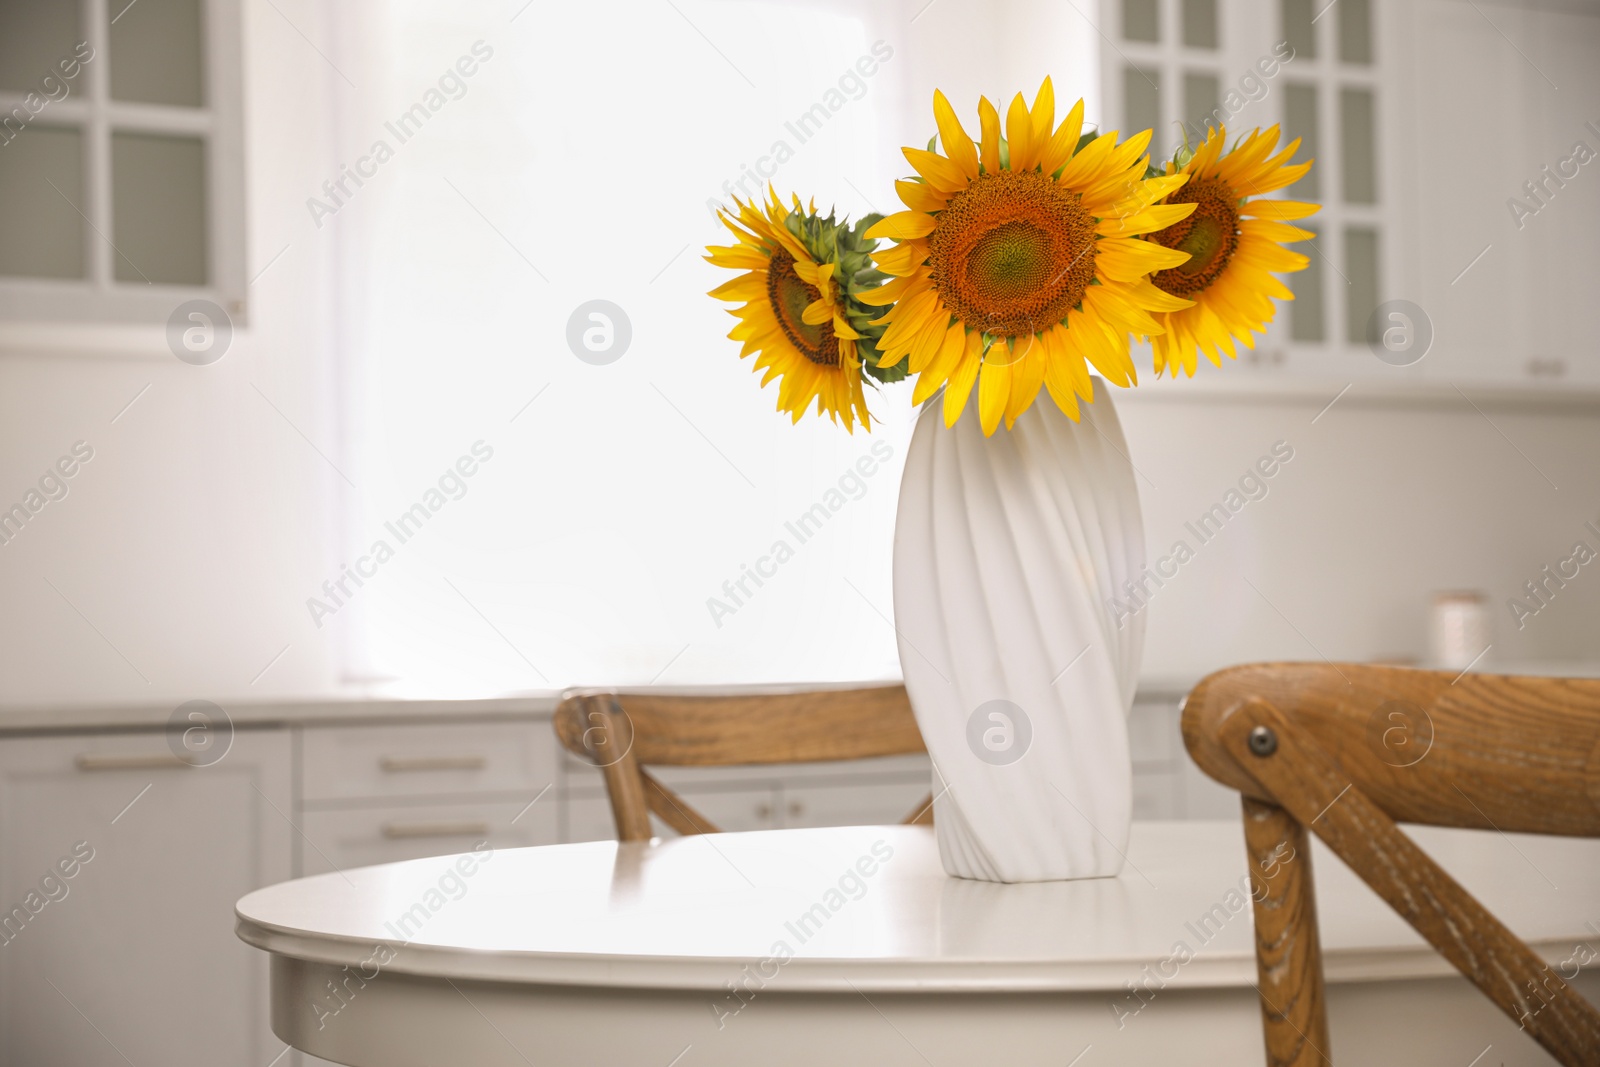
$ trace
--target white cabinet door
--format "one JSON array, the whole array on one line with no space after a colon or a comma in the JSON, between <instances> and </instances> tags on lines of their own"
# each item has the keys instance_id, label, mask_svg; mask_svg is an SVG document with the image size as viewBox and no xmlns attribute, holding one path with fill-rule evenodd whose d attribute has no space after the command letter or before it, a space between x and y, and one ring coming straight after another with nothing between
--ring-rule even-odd
<instances>
[{"instance_id":1,"label":"white cabinet door","mask_svg":"<svg viewBox=\"0 0 1600 1067\"><path fill-rule=\"evenodd\" d=\"M481 841L494 850L554 844L559 840L556 798L553 791L524 800L478 800L465 802L400 804L304 812L300 874L307 876L356 867L475 851Z\"/></svg>"},{"instance_id":2,"label":"white cabinet door","mask_svg":"<svg viewBox=\"0 0 1600 1067\"><path fill-rule=\"evenodd\" d=\"M1529 353L1531 244L1513 223L1506 202L1539 167L1528 159L1528 64L1521 54L1530 51L1530 13L1514 7L1457 0L1419 0L1412 23L1416 41L1411 68L1418 116L1411 180L1417 185L1417 218L1406 225L1416 241L1420 304L1434 323L1434 346L1420 367L1426 377L1443 382L1501 384L1524 381Z\"/></svg>"},{"instance_id":3,"label":"white cabinet door","mask_svg":"<svg viewBox=\"0 0 1600 1067\"><path fill-rule=\"evenodd\" d=\"M176 764L161 734L96 735L0 740L0 906L7 914L0 954L0 1061L32 1067L210 1067L269 1063L284 1047L269 1033L266 957L235 938L233 905L245 892L290 877L291 748L283 731L240 731L224 759L202 769Z\"/></svg>"},{"instance_id":4,"label":"white cabinet door","mask_svg":"<svg viewBox=\"0 0 1600 1067\"><path fill-rule=\"evenodd\" d=\"M1531 13L1535 30L1526 77L1530 79L1532 106L1523 118L1528 125L1530 148L1525 160L1523 181L1543 182L1545 202L1533 217L1525 218L1519 236L1528 242L1532 251L1530 278L1535 285L1528 371L1547 380L1600 385L1600 318L1595 297L1600 285L1600 154L1581 164L1580 157L1600 150L1600 16L1549 11ZM1577 152L1580 142L1587 152Z\"/></svg>"}]
</instances>

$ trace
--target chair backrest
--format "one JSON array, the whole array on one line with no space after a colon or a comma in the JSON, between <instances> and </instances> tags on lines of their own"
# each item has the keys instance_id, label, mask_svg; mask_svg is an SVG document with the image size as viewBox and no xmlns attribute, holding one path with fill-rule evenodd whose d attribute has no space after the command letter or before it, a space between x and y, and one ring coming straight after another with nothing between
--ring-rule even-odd
<instances>
[{"instance_id":1,"label":"chair backrest","mask_svg":"<svg viewBox=\"0 0 1600 1067\"><path fill-rule=\"evenodd\" d=\"M648 765L721 766L849 760L926 752L903 685L862 688L704 693L578 689L565 693L553 720L557 735L569 752L602 769L620 841L647 840L652 836L650 812L684 834L718 832L717 828L647 770ZM928 802L904 821L931 822L931 794Z\"/></svg>"},{"instance_id":2,"label":"chair backrest","mask_svg":"<svg viewBox=\"0 0 1600 1067\"><path fill-rule=\"evenodd\" d=\"M1269 1066L1331 1063L1307 829L1317 836L1459 970L1563 1065L1600 1063L1600 1014L1397 828L1396 821L1534 833L1600 837L1600 680L1460 674L1354 664L1269 663L1230 668L1206 677L1185 701L1181 726L1187 749L1205 773L1243 794L1245 833L1252 881L1259 983Z\"/></svg>"}]
</instances>

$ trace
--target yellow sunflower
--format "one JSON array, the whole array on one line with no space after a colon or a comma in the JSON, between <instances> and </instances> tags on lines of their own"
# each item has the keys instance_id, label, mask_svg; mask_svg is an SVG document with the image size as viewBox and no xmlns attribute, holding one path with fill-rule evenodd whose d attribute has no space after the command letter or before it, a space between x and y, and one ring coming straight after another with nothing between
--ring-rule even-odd
<instances>
[{"instance_id":1,"label":"yellow sunflower","mask_svg":"<svg viewBox=\"0 0 1600 1067\"><path fill-rule=\"evenodd\" d=\"M1165 332L1153 336L1154 372L1195 374L1198 351L1219 367L1222 354L1235 358L1234 338L1253 350L1254 332L1263 332L1276 313L1273 299L1293 300L1293 293L1272 274L1302 270L1309 258L1282 245L1311 238L1312 233L1286 223L1316 213L1318 205L1278 199L1251 199L1292 184L1308 172L1312 162L1287 165L1301 144L1297 138L1274 156L1280 132L1276 125L1265 131L1257 129L1230 152L1225 152L1225 128L1215 127L1183 167L1169 161L1166 168L1168 175L1188 175L1188 183L1168 196L1165 203L1192 205L1194 214L1148 236L1152 243L1190 253L1188 261L1157 272L1150 281L1162 292L1193 301L1193 305L1155 315Z\"/></svg>"},{"instance_id":2,"label":"yellow sunflower","mask_svg":"<svg viewBox=\"0 0 1600 1067\"><path fill-rule=\"evenodd\" d=\"M707 261L745 272L710 292L712 297L741 303L729 312L740 321L727 336L742 342L741 357L759 352L754 369L764 371L761 386L780 378L777 408L797 422L813 405L852 432L857 418L868 431L872 428L864 397L862 353L877 359L870 335L882 332L867 326L872 310L853 301L852 293L883 278L870 265L871 242L865 242L857 228L817 215L814 203L806 210L796 195L792 210L784 206L772 190L765 205L735 200L737 215L718 213L740 243L730 246L709 246Z\"/></svg>"},{"instance_id":3,"label":"yellow sunflower","mask_svg":"<svg viewBox=\"0 0 1600 1067\"><path fill-rule=\"evenodd\" d=\"M976 383L982 429L991 435L1003 418L1009 428L1044 387L1068 416L1078 418L1077 397L1093 400L1088 366L1119 386L1136 382L1128 336L1162 331L1152 313L1177 311L1191 302L1151 286L1149 274L1187 262L1188 253L1136 238L1172 225L1196 209L1191 204L1153 205L1189 180L1184 173L1146 179L1149 130L1118 145L1116 132L1084 136L1082 100L1055 126L1053 87L1046 78L1030 110L1019 93L1009 106L1002 139L1000 114L986 98L979 101L980 142L970 139L944 95L935 91L933 105L943 154L906 147L904 154L920 177L896 184L907 210L888 216L867 231L867 236L894 238L898 245L873 256L880 270L896 279L862 298L869 304L895 306L875 323L888 325L878 344L886 367L907 359L918 380L913 402L920 403L945 384L944 415L948 426L957 421Z\"/></svg>"}]
</instances>

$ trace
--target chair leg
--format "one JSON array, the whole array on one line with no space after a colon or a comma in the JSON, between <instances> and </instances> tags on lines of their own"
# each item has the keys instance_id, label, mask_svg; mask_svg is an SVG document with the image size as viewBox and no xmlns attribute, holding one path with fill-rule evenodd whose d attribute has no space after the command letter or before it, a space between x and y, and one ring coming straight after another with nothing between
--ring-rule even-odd
<instances>
[{"instance_id":1,"label":"chair leg","mask_svg":"<svg viewBox=\"0 0 1600 1067\"><path fill-rule=\"evenodd\" d=\"M1252 890L1258 977L1268 1067L1321 1067L1332 1064L1327 1024L1322 965L1308 834L1283 808L1244 796L1243 815Z\"/></svg>"}]
</instances>

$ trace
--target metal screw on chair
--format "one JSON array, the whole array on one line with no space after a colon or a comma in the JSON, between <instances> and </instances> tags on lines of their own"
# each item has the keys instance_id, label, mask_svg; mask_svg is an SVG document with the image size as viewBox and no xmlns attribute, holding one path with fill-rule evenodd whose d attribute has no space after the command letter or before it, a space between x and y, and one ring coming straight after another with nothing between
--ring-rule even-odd
<instances>
[{"instance_id":1,"label":"metal screw on chair","mask_svg":"<svg viewBox=\"0 0 1600 1067\"><path fill-rule=\"evenodd\" d=\"M1253 754L1259 757L1267 757L1276 752L1278 745L1278 740L1274 731L1265 725L1258 725L1252 729L1248 737L1248 745Z\"/></svg>"}]
</instances>

